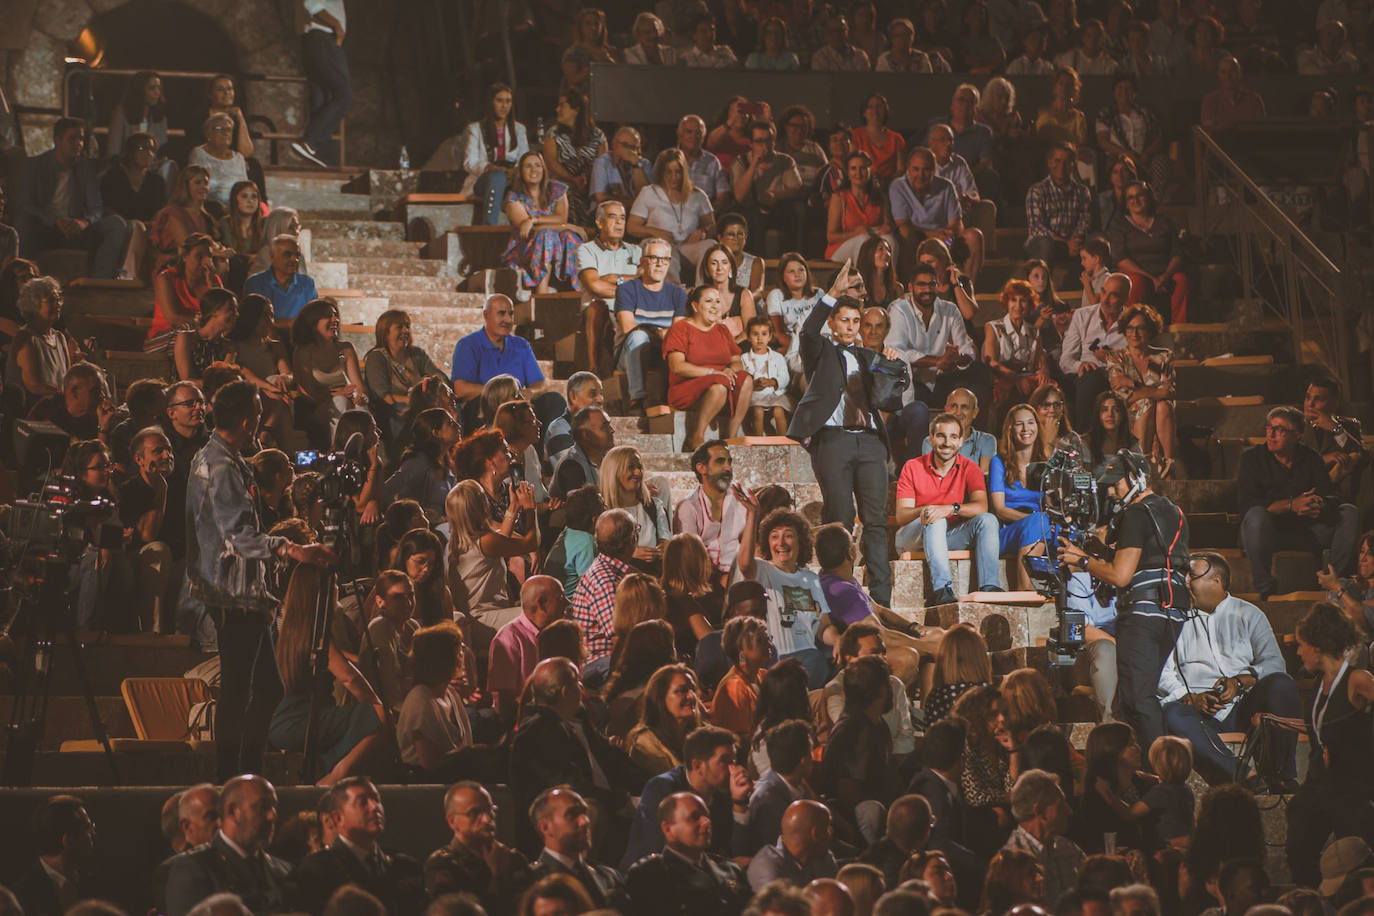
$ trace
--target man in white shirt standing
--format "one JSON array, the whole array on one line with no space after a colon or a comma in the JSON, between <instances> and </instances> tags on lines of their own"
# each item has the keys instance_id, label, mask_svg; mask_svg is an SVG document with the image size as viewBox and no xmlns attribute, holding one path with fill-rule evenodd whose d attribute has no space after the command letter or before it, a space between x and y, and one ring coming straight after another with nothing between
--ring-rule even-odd
<instances>
[{"instance_id":1,"label":"man in white shirt standing","mask_svg":"<svg viewBox=\"0 0 1374 916\"><path fill-rule=\"evenodd\" d=\"M292 149L304 159L323 168L330 167L327 159L332 152L333 136L351 107L353 96L349 66L343 47L346 34L346 12L344 0L303 0L303 7L308 19L303 37L303 63L310 90L310 115L301 139L292 143Z\"/></svg>"},{"instance_id":2,"label":"man in white shirt standing","mask_svg":"<svg viewBox=\"0 0 1374 916\"><path fill-rule=\"evenodd\" d=\"M1104 362L1107 351L1124 349L1127 341L1117 321L1130 294L1131 280L1125 274L1113 273L1105 279L1100 304L1085 306L1076 310L1064 334L1060 358L1060 367L1066 380L1070 381L1074 389L1075 407L1074 425L1078 429L1091 429L1095 399L1110 386Z\"/></svg>"},{"instance_id":3,"label":"man in white shirt standing","mask_svg":"<svg viewBox=\"0 0 1374 916\"><path fill-rule=\"evenodd\" d=\"M1302 713L1297 686L1288 672L1267 616L1258 607L1229 594L1231 567L1219 553L1203 552L1192 555L1188 586L1198 613L1182 624L1173 653L1162 670L1157 692L1163 708L1167 733L1186 739L1192 746L1196 769L1210 781L1220 778L1242 781L1247 774L1236 772L1239 760L1219 738L1220 732L1251 731L1252 716L1260 712L1300 720ZM1269 737L1275 742L1281 784L1269 786L1268 792L1290 794L1296 791L1296 732L1272 727Z\"/></svg>"}]
</instances>

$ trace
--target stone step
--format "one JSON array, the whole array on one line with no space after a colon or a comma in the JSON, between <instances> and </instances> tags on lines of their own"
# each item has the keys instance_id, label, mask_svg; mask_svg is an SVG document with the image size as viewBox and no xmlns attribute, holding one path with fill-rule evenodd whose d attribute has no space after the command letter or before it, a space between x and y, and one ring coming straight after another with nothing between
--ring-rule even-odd
<instances>
[{"instance_id":1,"label":"stone step","mask_svg":"<svg viewBox=\"0 0 1374 916\"><path fill-rule=\"evenodd\" d=\"M321 220L346 222L350 223L363 222L372 222L369 214L360 215L356 209L342 209L327 207L302 207L297 209L299 218L303 224Z\"/></svg>"},{"instance_id":2,"label":"stone step","mask_svg":"<svg viewBox=\"0 0 1374 916\"><path fill-rule=\"evenodd\" d=\"M404 224L399 222L362 219L324 217L320 218L302 219L302 226L311 230L316 240L330 240L341 239L403 241L405 237Z\"/></svg>"},{"instance_id":3,"label":"stone step","mask_svg":"<svg viewBox=\"0 0 1374 916\"><path fill-rule=\"evenodd\" d=\"M422 243L387 239L322 238L316 236L313 245L315 257L333 260L378 259L390 259L411 260L418 259Z\"/></svg>"},{"instance_id":4,"label":"stone step","mask_svg":"<svg viewBox=\"0 0 1374 916\"><path fill-rule=\"evenodd\" d=\"M1209 397L1177 402L1175 414L1177 423L1180 428L1192 425L1210 427L1214 436L1248 436L1263 430L1264 418L1271 405L1266 404L1263 397L1252 395L1248 396L1233 396Z\"/></svg>"},{"instance_id":5,"label":"stone step","mask_svg":"<svg viewBox=\"0 0 1374 916\"><path fill-rule=\"evenodd\" d=\"M53 695L49 698L42 738L38 750L42 752L58 752L65 741L93 739L95 735L84 696ZM95 704L107 734L112 738L133 738L137 736L124 699L119 694L108 696L94 696ZM16 698L11 695L0 696L0 718L9 723ZM7 743L8 732L0 734L0 747Z\"/></svg>"},{"instance_id":6,"label":"stone step","mask_svg":"<svg viewBox=\"0 0 1374 916\"><path fill-rule=\"evenodd\" d=\"M415 275L372 273L359 268L357 272L350 272L349 287L373 295L389 295L394 292L417 293L457 293L457 283L452 278L435 275Z\"/></svg>"},{"instance_id":7,"label":"stone step","mask_svg":"<svg viewBox=\"0 0 1374 916\"><path fill-rule=\"evenodd\" d=\"M1237 396L1258 395L1268 402L1278 402L1296 383L1300 368L1294 365L1277 366L1271 363L1267 365L1206 365L1200 364L1176 366L1176 391L1197 393L1222 392ZM1238 361L1246 358L1238 356Z\"/></svg>"},{"instance_id":8,"label":"stone step","mask_svg":"<svg viewBox=\"0 0 1374 916\"><path fill-rule=\"evenodd\" d=\"M1279 593L1318 590L1316 575L1320 560L1319 556L1307 551L1290 550L1276 552L1274 559L1274 572L1279 581ZM1230 591L1234 594L1251 593L1255 591L1250 563L1243 555L1239 547L1228 547L1217 549L1227 560L1231 573Z\"/></svg>"},{"instance_id":9,"label":"stone step","mask_svg":"<svg viewBox=\"0 0 1374 916\"><path fill-rule=\"evenodd\" d=\"M923 554L918 552L914 554L903 554L890 562L893 584L892 607L904 614L928 607L934 595L934 589L930 579L929 568ZM970 552L966 550L950 551L950 570L956 594L965 595L974 590L979 583ZM1015 558L999 560L998 568L998 584L1004 589L1008 589L1013 577Z\"/></svg>"},{"instance_id":10,"label":"stone step","mask_svg":"<svg viewBox=\"0 0 1374 916\"><path fill-rule=\"evenodd\" d=\"M374 257L350 255L341 259L349 265L350 275L357 274L415 277L444 277L448 263L442 260L421 259L417 257ZM456 287L457 281L449 280Z\"/></svg>"},{"instance_id":11,"label":"stone step","mask_svg":"<svg viewBox=\"0 0 1374 916\"><path fill-rule=\"evenodd\" d=\"M480 325L483 321L480 307L473 307L467 297L471 294L455 293L398 293L387 296L365 296L339 300L341 318L345 323L374 324L381 313L389 309L403 309L411 316L413 330L418 326L433 321L458 321Z\"/></svg>"},{"instance_id":12,"label":"stone step","mask_svg":"<svg viewBox=\"0 0 1374 916\"><path fill-rule=\"evenodd\" d=\"M346 193L336 187L319 184L314 187L282 188L269 177L268 182L268 195L275 205L310 211L325 210L336 213L369 214L372 210L370 198L367 194L358 194Z\"/></svg>"}]
</instances>

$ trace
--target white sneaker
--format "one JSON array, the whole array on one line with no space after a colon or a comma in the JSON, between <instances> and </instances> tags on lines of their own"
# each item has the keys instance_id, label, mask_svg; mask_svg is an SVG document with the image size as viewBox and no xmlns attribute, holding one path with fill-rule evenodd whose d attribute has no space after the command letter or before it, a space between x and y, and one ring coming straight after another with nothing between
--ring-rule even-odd
<instances>
[{"instance_id":1,"label":"white sneaker","mask_svg":"<svg viewBox=\"0 0 1374 916\"><path fill-rule=\"evenodd\" d=\"M314 163L323 168L328 168L328 165L311 146L303 141L293 141L291 147L298 155L307 160Z\"/></svg>"}]
</instances>

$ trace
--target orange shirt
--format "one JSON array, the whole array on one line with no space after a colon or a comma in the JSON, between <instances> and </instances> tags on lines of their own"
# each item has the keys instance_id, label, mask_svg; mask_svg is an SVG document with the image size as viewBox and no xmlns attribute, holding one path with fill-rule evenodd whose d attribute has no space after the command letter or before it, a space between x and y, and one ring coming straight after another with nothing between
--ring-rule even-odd
<instances>
[{"instance_id":1,"label":"orange shirt","mask_svg":"<svg viewBox=\"0 0 1374 916\"><path fill-rule=\"evenodd\" d=\"M724 728L747 740L754 730L759 681L757 673L751 682L738 666L733 666L720 683L713 697L710 712L711 721L719 727Z\"/></svg>"}]
</instances>

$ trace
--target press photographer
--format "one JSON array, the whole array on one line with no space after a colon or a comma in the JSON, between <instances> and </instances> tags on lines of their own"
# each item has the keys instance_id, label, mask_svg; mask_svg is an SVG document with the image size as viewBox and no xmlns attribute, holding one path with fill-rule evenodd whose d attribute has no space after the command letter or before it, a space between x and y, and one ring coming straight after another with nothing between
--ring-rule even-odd
<instances>
[{"instance_id":1,"label":"press photographer","mask_svg":"<svg viewBox=\"0 0 1374 916\"><path fill-rule=\"evenodd\" d=\"M268 561L273 557L324 566L334 563L334 553L320 544L299 545L263 532L256 501L253 472L239 452L255 436L263 408L253 384L236 380L218 389L212 402L217 431L191 461L186 503L188 538L187 573L193 593L204 602L217 627L221 672L216 728L219 777L224 781L244 772L260 772L270 719L284 692L275 659L271 631L272 617L277 601L267 589Z\"/></svg>"},{"instance_id":2,"label":"press photographer","mask_svg":"<svg viewBox=\"0 0 1374 916\"><path fill-rule=\"evenodd\" d=\"M1113 501L1108 539L1114 551L1111 559L1095 559L1065 538L1060 539L1059 560L1068 569L1081 570L1119 590L1116 625L1118 696L1123 719L1133 727L1141 746L1147 748L1165 732L1163 713L1156 691L1160 675L1191 605L1188 588L1189 558L1189 534L1186 516L1176 504L1149 489L1147 458L1123 449L1110 459L1097 479L1098 487Z\"/></svg>"}]
</instances>

